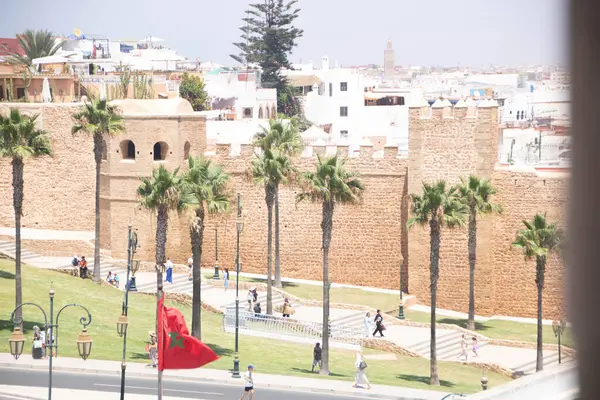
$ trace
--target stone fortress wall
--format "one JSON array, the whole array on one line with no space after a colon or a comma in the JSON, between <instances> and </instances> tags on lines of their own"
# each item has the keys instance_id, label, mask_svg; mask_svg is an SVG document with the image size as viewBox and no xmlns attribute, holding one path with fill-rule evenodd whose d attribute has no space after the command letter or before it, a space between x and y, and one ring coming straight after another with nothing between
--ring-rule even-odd
<instances>
[{"instance_id":1,"label":"stone fortress wall","mask_svg":"<svg viewBox=\"0 0 600 400\"><path fill-rule=\"evenodd\" d=\"M333 282L375 286L397 289L399 284L399 266L404 258L403 287L426 304L429 298L428 232L418 227L407 232L407 193L420 192L420 182L443 178L454 184L459 177L473 173L492 179L499 192L495 199L506 208L503 216L489 217L480 222L478 235L477 312L484 315L503 314L535 317L534 262L527 262L510 244L523 219L546 210L550 218L560 218L566 198L562 191L566 185L566 177L557 173L523 172L496 167L498 132L497 107L493 105L442 107L438 104L432 108L422 105L410 109L410 150L408 158L398 157L396 147L385 147L383 152L375 152L373 146L361 146L360 155L348 156L347 168L359 171L366 188L361 205L336 207L330 261L330 274ZM138 230L141 259L151 261L154 257L155 216L140 208L134 191L139 185L139 176L149 176L153 167L163 164L168 168L185 167L186 154L204 154L206 150L206 124L204 119L179 106L176 112L162 115L123 104L127 132L106 141L106 159L102 165L101 191L102 247L115 258L125 258L127 226L131 222ZM82 135L73 137L70 132L73 105L17 105L29 112L40 112L40 125L50 133L54 147L55 157L28 161L25 168L25 206L24 227L51 229L94 230L94 167L91 138ZM230 188L233 199L237 191L242 194L245 224L240 242L242 269L247 272L265 273L267 224L264 190L248 180L246 172L255 151L251 144L233 148L227 144L217 144L215 153L205 155L223 166L232 176ZM280 189L281 263L283 276L308 279L322 279L321 210L318 204L294 204L298 188L291 186ZM443 232L438 299L438 307L467 311L468 271L466 231ZM215 229L218 233L219 266L233 268L235 255L235 218L233 214L206 218L202 263L205 268L215 265ZM184 263L191 253L187 221L190 217L185 212L170 215L167 254L177 263ZM554 258L548 267L545 295L545 318L554 318L562 312L562 267ZM8 160L0 160L0 187L4 195L0 199L0 225L13 226L11 171ZM346 146L329 147L313 146L295 161L301 170L314 169L315 153L349 154ZM135 160L124 159L129 139L135 144ZM164 159L154 160L155 143L160 143ZM0 113L8 108L0 104Z\"/></svg>"}]
</instances>

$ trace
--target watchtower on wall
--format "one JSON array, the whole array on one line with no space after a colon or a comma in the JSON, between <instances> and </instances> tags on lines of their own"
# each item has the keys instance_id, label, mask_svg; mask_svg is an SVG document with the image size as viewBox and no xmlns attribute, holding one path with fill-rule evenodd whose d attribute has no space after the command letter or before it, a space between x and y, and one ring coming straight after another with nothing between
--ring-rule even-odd
<instances>
[{"instance_id":1,"label":"watchtower on wall","mask_svg":"<svg viewBox=\"0 0 600 400\"><path fill-rule=\"evenodd\" d=\"M102 162L100 203L101 213L101 241L103 249L109 249L113 257L124 258L127 250L127 239L125 233L129 223L138 228L138 237L141 243L154 243L155 216L144 210L140 209L136 191L140 184L140 177L150 177L153 169L162 165L170 171L178 167L186 168L188 155L203 154L206 147L206 124L205 117L195 114L189 103L185 100L179 98L168 100L125 100L115 101L123 115L126 130L118 135L105 140L105 149ZM172 217L170 221L168 246L175 248L183 243L188 247L189 239L185 235L187 229L177 229L180 222L178 218ZM152 260L153 246L143 246L139 255Z\"/></svg>"},{"instance_id":2,"label":"watchtower on wall","mask_svg":"<svg viewBox=\"0 0 600 400\"><path fill-rule=\"evenodd\" d=\"M422 194L422 182L432 183L438 180L445 180L449 186L460 182L460 177L467 177L472 174L485 179L491 178L497 158L498 130L498 104L493 100L483 100L477 104L471 99L461 100L453 106L448 100L437 99L432 106L422 98L411 105L409 111L409 128L408 193ZM462 229L451 232L445 228L442 232L440 256L440 277L438 283L438 307L453 309L466 309L468 298L469 265L467 247L467 229ZM412 294L416 294L421 301L429 301L429 228L413 227L409 233L409 286ZM478 222L477 265L476 286L478 302L491 301L492 286L486 278L486 271L492 267L491 230L491 223L484 219Z\"/></svg>"}]
</instances>

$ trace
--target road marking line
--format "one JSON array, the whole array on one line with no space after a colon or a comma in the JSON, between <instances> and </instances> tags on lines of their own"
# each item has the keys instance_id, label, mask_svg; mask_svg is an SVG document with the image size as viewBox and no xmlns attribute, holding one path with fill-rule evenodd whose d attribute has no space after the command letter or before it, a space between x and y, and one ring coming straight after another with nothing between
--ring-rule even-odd
<instances>
[{"instance_id":1,"label":"road marking line","mask_svg":"<svg viewBox=\"0 0 600 400\"><path fill-rule=\"evenodd\" d=\"M184 393L195 394L209 395L218 396L224 396L224 393L207 392L203 392L186 390L176 389L172 389L164 388L163 391L168 391ZM127 385L126 388L131 389L156 390L156 387L147 387L131 386ZM120 385L110 384L101 384L95 383L94 386L115 387L121 387Z\"/></svg>"}]
</instances>

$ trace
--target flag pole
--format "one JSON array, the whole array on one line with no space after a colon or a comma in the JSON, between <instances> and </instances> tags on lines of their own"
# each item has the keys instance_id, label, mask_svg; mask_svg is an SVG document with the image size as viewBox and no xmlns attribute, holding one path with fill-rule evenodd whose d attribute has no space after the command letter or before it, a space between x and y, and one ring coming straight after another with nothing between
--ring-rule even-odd
<instances>
[{"instance_id":1,"label":"flag pole","mask_svg":"<svg viewBox=\"0 0 600 400\"><path fill-rule=\"evenodd\" d=\"M157 275L157 303L156 326L156 330L157 338L159 338L158 347L159 349L161 345L164 345L164 337L163 339L164 332L161 331L162 327L158 327L158 322L159 314L163 310L159 310L159 303L163 296L163 288L162 265L156 265ZM162 382L163 372L159 367L158 372L158 400L163 400L163 386ZM162 357L163 356L159 350L158 357Z\"/></svg>"}]
</instances>

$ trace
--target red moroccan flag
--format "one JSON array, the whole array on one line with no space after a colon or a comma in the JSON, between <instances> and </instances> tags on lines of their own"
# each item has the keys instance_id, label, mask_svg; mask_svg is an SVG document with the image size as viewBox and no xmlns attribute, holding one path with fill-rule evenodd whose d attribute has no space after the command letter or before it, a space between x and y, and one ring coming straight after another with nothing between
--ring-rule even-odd
<instances>
[{"instance_id":1,"label":"red moroccan flag","mask_svg":"<svg viewBox=\"0 0 600 400\"><path fill-rule=\"evenodd\" d=\"M162 371L166 369L193 369L201 367L219 358L211 349L195 337L190 336L188 331L184 317L178 309L164 306L164 298L159 301L158 308L158 369Z\"/></svg>"}]
</instances>

